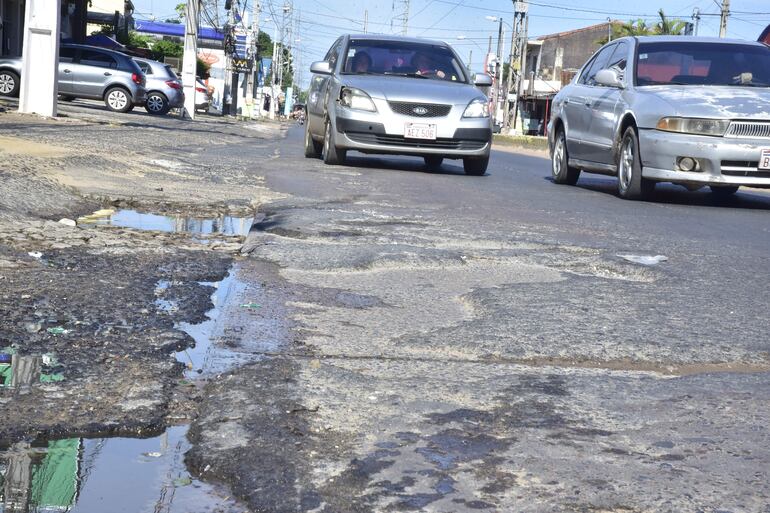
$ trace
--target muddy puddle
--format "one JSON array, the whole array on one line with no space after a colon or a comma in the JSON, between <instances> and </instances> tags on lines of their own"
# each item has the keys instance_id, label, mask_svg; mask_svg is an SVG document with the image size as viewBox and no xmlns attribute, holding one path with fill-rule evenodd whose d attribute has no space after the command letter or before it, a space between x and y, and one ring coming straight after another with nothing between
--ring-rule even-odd
<instances>
[{"instance_id":1,"label":"muddy puddle","mask_svg":"<svg viewBox=\"0 0 770 513\"><path fill-rule=\"evenodd\" d=\"M111 437L107 438L72 438L18 442L10 446L0 447L0 513L78 512L83 513L165 513L242 512L244 507L228 496L228 491L196 479L188 472L184 462L184 454L191 448L187 436L189 425L170 426L161 434L152 438ZM237 265L221 281L199 283L213 288L211 299L213 306L206 314L206 320L197 324L179 322L175 326L195 339L195 346L175 354L177 360L185 364L185 378L190 381L208 377L215 379L218 374L256 358L255 354L239 353L223 344L225 330L223 320L230 310L248 308L240 304L247 284L238 279ZM0 389L17 393L46 382L66 379L66 368L60 364L54 355L19 356L10 348L0 349ZM172 294L167 294L176 283L161 280L155 285L156 305L160 312L172 312L177 308Z\"/></svg>"},{"instance_id":2,"label":"muddy puddle","mask_svg":"<svg viewBox=\"0 0 770 513\"><path fill-rule=\"evenodd\" d=\"M190 446L186 438L187 426L169 427L161 436L143 439L121 438L72 438L36 443L18 443L0 452L0 512L11 513L73 512L88 513L106 512L145 513L167 512L192 513L215 511L242 511L233 500L227 497L226 492L196 479L187 472L184 462L184 454Z\"/></svg>"},{"instance_id":3,"label":"muddy puddle","mask_svg":"<svg viewBox=\"0 0 770 513\"><path fill-rule=\"evenodd\" d=\"M129 209L104 209L82 217L77 220L78 225L85 226L111 226L141 230L156 231L176 233L188 233L196 235L210 235L243 236L247 235L254 221L254 217L239 217L222 214L214 217L201 217L177 215L165 215L150 213Z\"/></svg>"}]
</instances>

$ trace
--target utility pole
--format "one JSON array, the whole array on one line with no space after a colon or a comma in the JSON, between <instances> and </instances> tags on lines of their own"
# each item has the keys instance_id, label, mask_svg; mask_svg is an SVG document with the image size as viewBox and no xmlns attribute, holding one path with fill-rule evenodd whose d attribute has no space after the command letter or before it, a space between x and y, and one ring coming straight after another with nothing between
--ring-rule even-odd
<instances>
[{"instance_id":1,"label":"utility pole","mask_svg":"<svg viewBox=\"0 0 770 513\"><path fill-rule=\"evenodd\" d=\"M526 45L528 22L528 5L526 0L514 0L514 19L511 43L510 66L508 78L505 89L504 112L504 128L510 129L512 124L515 129L516 119L516 115L518 108L522 77L524 70L524 64L526 57ZM511 123L510 114L511 110L508 109L508 97L510 93L515 88L517 92L512 110L514 118ZM515 69L515 63L519 63L519 70ZM516 74L514 86L514 71Z\"/></svg>"},{"instance_id":2,"label":"utility pole","mask_svg":"<svg viewBox=\"0 0 770 513\"><path fill-rule=\"evenodd\" d=\"M727 31L727 26L728 18L730 14L729 7L730 9L730 0L722 0L721 12L720 19L720 38L725 38Z\"/></svg>"},{"instance_id":3,"label":"utility pole","mask_svg":"<svg viewBox=\"0 0 770 513\"><path fill-rule=\"evenodd\" d=\"M401 24L401 35L406 36L408 32L408 27L410 7L410 0L395 0L393 4L394 14L392 19L396 22Z\"/></svg>"},{"instance_id":4,"label":"utility pole","mask_svg":"<svg viewBox=\"0 0 770 513\"><path fill-rule=\"evenodd\" d=\"M182 78L183 90L185 94L185 103L182 115L194 120L195 116L196 82L197 60L197 47L198 31L200 0L187 0L185 15L185 28L184 49L182 71Z\"/></svg>"},{"instance_id":5,"label":"utility pole","mask_svg":"<svg viewBox=\"0 0 770 513\"><path fill-rule=\"evenodd\" d=\"M367 34L368 28L368 10L365 10L364 17L364 26L363 30L364 34Z\"/></svg>"},{"instance_id":6,"label":"utility pole","mask_svg":"<svg viewBox=\"0 0 770 513\"><path fill-rule=\"evenodd\" d=\"M503 21L501 16L499 20L498 38L497 45L497 66L495 76L495 112L493 113L493 117L496 123L498 120L498 112L501 107L504 109L504 101L502 97L503 89L502 85L503 77L503 55L502 57L503 49Z\"/></svg>"},{"instance_id":7,"label":"utility pole","mask_svg":"<svg viewBox=\"0 0 770 513\"><path fill-rule=\"evenodd\" d=\"M608 42L611 42L612 40L612 21L610 17L607 18L608 26Z\"/></svg>"},{"instance_id":8,"label":"utility pole","mask_svg":"<svg viewBox=\"0 0 770 513\"><path fill-rule=\"evenodd\" d=\"M227 10L227 21L225 25L225 42L229 41L232 46L225 44L225 69L223 99L224 101L223 110L223 114L227 115L236 114L230 110L233 108L233 100L236 99L237 92L233 86L233 77L232 52L234 52L236 35L234 29L234 14L231 3L226 2L225 7Z\"/></svg>"},{"instance_id":9,"label":"utility pole","mask_svg":"<svg viewBox=\"0 0 770 513\"><path fill-rule=\"evenodd\" d=\"M253 67L248 77L247 88L247 97L253 106L256 98L255 89L259 86L256 78L258 67L257 61L259 54L259 46L258 41L260 17L261 8L259 0L252 0L252 25L248 43L249 53L248 57L253 61ZM260 104L257 102L257 112L261 112Z\"/></svg>"},{"instance_id":10,"label":"utility pole","mask_svg":"<svg viewBox=\"0 0 770 513\"><path fill-rule=\"evenodd\" d=\"M19 111L23 113L34 113L50 117L57 116L59 35L60 31L60 2L56 0L31 0L26 3L25 22L23 29L23 50L19 105Z\"/></svg>"},{"instance_id":11,"label":"utility pole","mask_svg":"<svg viewBox=\"0 0 770 513\"><path fill-rule=\"evenodd\" d=\"M694 21L694 36L698 36L699 25L701 17L700 10L698 7L695 7L693 11L692 18Z\"/></svg>"}]
</instances>

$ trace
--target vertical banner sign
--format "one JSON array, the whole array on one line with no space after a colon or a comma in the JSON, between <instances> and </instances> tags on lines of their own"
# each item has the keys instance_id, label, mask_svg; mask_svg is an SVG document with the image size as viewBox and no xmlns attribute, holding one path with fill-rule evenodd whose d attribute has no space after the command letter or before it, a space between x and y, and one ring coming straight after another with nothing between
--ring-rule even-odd
<instances>
[{"instance_id":1,"label":"vertical banner sign","mask_svg":"<svg viewBox=\"0 0 770 513\"><path fill-rule=\"evenodd\" d=\"M28 0L26 6L25 22L23 34L23 49L20 92L19 111L25 113L35 113L45 116L54 117L57 113L59 36L61 1L57 0Z\"/></svg>"},{"instance_id":2,"label":"vertical banner sign","mask_svg":"<svg viewBox=\"0 0 770 513\"><path fill-rule=\"evenodd\" d=\"M185 96L184 115L194 119L195 115L196 78L197 58L197 45L199 10L200 0L187 0L185 15L185 27L184 50L182 70L182 80Z\"/></svg>"}]
</instances>

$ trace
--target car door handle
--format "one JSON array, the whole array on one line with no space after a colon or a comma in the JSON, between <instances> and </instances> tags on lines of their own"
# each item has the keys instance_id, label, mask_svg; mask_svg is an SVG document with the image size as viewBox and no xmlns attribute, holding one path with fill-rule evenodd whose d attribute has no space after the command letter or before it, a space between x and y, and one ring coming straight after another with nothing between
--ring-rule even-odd
<instances>
[{"instance_id":1,"label":"car door handle","mask_svg":"<svg viewBox=\"0 0 770 513\"><path fill-rule=\"evenodd\" d=\"M109 72L104 72L104 76L111 76L113 75Z\"/></svg>"},{"instance_id":2,"label":"car door handle","mask_svg":"<svg viewBox=\"0 0 770 513\"><path fill-rule=\"evenodd\" d=\"M63 72L66 73L71 73L71 70L67 69L64 69Z\"/></svg>"}]
</instances>

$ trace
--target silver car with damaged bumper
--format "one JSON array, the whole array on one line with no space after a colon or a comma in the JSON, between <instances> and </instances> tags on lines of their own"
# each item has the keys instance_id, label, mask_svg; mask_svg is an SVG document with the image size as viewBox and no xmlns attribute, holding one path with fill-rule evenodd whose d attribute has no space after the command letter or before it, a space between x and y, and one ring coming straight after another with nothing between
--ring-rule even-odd
<instances>
[{"instance_id":1,"label":"silver car with damaged bumper","mask_svg":"<svg viewBox=\"0 0 770 513\"><path fill-rule=\"evenodd\" d=\"M350 150L371 154L397 154L423 157L428 168L438 168L444 159L462 159L466 174L482 175L486 172L490 153L492 134L487 98L477 86L491 86L491 77L482 74L471 77L458 55L446 43L421 39L370 35L355 36L348 35L338 38L323 60L310 66L313 74L308 95L305 152L307 157L322 157L327 164L342 164Z\"/></svg>"},{"instance_id":2,"label":"silver car with damaged bumper","mask_svg":"<svg viewBox=\"0 0 770 513\"><path fill-rule=\"evenodd\" d=\"M549 125L549 145L551 152L553 178L556 183L576 184L581 170L618 176L618 193L623 198L642 199L651 193L657 182L672 182L694 190L708 185L716 196L732 195L741 186L770 188L770 47L759 43L708 38L659 36L622 38L604 46L587 62L573 81L556 95Z\"/></svg>"}]
</instances>

